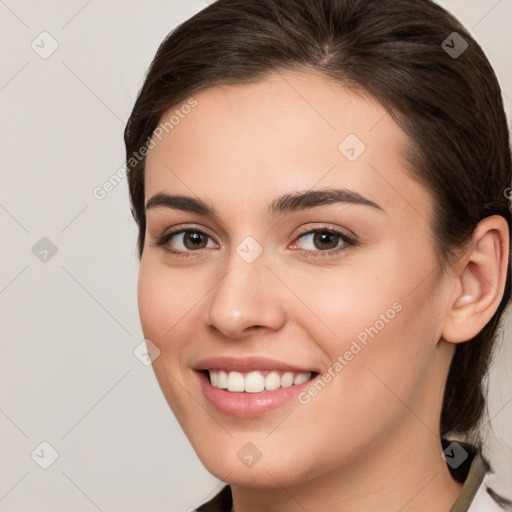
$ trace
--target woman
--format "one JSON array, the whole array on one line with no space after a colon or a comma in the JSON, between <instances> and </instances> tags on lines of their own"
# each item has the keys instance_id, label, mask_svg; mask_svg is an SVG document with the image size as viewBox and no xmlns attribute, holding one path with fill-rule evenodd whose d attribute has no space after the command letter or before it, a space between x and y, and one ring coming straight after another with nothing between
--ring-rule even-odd
<instances>
[{"instance_id":1,"label":"woman","mask_svg":"<svg viewBox=\"0 0 512 512\"><path fill-rule=\"evenodd\" d=\"M453 17L430 0L218 0L170 33L157 51L126 127L125 138L132 212L139 226L139 311L157 379L166 399L205 468L229 485L199 511L449 511L501 510L510 504L486 486L488 470L476 432L485 404L482 384L503 313L510 299L510 248L511 208L506 193L512 177L509 135L498 82L481 48Z\"/></svg>"}]
</instances>

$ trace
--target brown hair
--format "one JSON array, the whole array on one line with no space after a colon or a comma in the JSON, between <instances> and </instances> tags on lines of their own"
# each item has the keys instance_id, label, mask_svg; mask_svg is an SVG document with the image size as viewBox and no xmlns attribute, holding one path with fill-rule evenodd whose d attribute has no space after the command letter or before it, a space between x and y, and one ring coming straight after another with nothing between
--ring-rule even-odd
<instances>
[{"instance_id":1,"label":"brown hair","mask_svg":"<svg viewBox=\"0 0 512 512\"><path fill-rule=\"evenodd\" d=\"M441 270L467 245L479 220L494 214L503 216L511 228L511 208L505 192L511 184L512 170L508 128L497 77L480 46L454 17L430 0L218 0L173 30L158 48L125 129L126 156L132 213L139 227L138 250L142 257L145 235L144 174L145 158L139 158L141 148L147 149L150 137L166 111L199 91L221 84L240 84L262 80L277 69L320 73L349 88L370 94L384 106L409 137L410 147L407 153L411 175L432 193L434 206L431 230ZM509 259L504 295L494 316L475 338L457 346L447 380L441 417L441 435L451 432L469 433L476 428L485 408L484 382L501 316L510 300L511 284ZM449 49L455 47L456 41L459 49L468 45L461 55L450 54Z\"/></svg>"}]
</instances>

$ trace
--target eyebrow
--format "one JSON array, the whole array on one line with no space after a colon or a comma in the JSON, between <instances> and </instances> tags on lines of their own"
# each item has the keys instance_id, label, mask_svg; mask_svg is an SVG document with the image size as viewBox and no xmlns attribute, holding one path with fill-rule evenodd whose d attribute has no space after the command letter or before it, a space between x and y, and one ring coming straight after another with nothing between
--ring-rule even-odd
<instances>
[{"instance_id":1,"label":"eyebrow","mask_svg":"<svg viewBox=\"0 0 512 512\"><path fill-rule=\"evenodd\" d=\"M286 194L274 200L268 207L268 213L275 216L319 206L339 203L344 204L353 204L367 206L383 211L382 207L373 201L363 196L357 192L346 189L337 189L329 188L318 190L300 191ZM151 197L146 204L146 210L162 207L197 213L198 214L208 216L217 216L216 210L199 199L181 195L171 195L160 192Z\"/></svg>"}]
</instances>

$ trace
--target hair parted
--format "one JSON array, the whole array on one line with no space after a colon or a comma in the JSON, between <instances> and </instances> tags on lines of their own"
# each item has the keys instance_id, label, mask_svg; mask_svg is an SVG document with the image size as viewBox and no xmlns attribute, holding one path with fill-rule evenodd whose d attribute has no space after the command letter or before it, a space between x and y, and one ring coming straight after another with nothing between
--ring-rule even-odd
<instances>
[{"instance_id":1,"label":"hair parted","mask_svg":"<svg viewBox=\"0 0 512 512\"><path fill-rule=\"evenodd\" d=\"M241 84L261 81L273 73L287 70L321 74L348 88L371 96L378 100L405 132L410 142L406 157L409 164L407 172L432 194L434 209L431 232L441 271L468 244L479 221L490 215L502 215L512 229L511 207L506 191L511 186L512 172L509 132L498 80L481 47L455 18L431 0L218 0L173 30L159 46L138 96L124 132L131 210L139 228L138 253L142 258L145 236L144 171L146 158L133 158L148 142L166 112L202 90L218 85ZM441 415L441 433L470 433L477 427L485 407L484 380L499 331L501 317L511 298L511 269L509 260L504 295L494 316L475 338L457 346L447 380ZM446 52L441 43L456 32L469 46L457 59Z\"/></svg>"}]
</instances>

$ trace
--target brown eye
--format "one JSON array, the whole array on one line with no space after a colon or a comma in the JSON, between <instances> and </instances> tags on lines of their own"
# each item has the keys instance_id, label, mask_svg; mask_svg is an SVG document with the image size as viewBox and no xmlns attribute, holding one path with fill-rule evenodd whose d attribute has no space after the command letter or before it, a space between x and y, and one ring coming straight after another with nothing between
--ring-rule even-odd
<instances>
[{"instance_id":1,"label":"brown eye","mask_svg":"<svg viewBox=\"0 0 512 512\"><path fill-rule=\"evenodd\" d=\"M320 249L331 249L337 247L338 243L340 239L339 236L331 232L325 231L318 231L314 233L313 242L316 247Z\"/></svg>"},{"instance_id":2,"label":"brown eye","mask_svg":"<svg viewBox=\"0 0 512 512\"><path fill-rule=\"evenodd\" d=\"M215 243L209 243L211 237L202 231L195 229L181 229L168 233L164 235L156 241L155 246L159 247L162 246L168 251L175 254L184 254L197 251L211 247L216 247Z\"/></svg>"},{"instance_id":3,"label":"brown eye","mask_svg":"<svg viewBox=\"0 0 512 512\"><path fill-rule=\"evenodd\" d=\"M200 232L194 231L187 231L182 233L184 234L183 238L183 245L187 248L191 250L197 249L201 249L206 247L207 240L207 236Z\"/></svg>"},{"instance_id":4,"label":"brown eye","mask_svg":"<svg viewBox=\"0 0 512 512\"><path fill-rule=\"evenodd\" d=\"M320 229L309 230L309 231L299 236L296 241L301 240L300 244L300 248L310 252L326 252L330 251L332 252L343 249L346 246L355 245L356 241L347 235L339 231L331 229L320 228Z\"/></svg>"}]
</instances>

